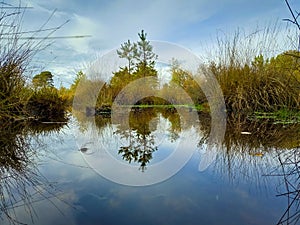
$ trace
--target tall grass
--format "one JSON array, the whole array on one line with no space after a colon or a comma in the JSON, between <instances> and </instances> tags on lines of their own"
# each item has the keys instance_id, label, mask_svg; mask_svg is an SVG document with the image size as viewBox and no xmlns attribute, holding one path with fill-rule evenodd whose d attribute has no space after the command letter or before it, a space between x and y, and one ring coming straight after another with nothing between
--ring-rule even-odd
<instances>
[{"instance_id":1,"label":"tall grass","mask_svg":"<svg viewBox=\"0 0 300 225\"><path fill-rule=\"evenodd\" d=\"M51 34L62 26L44 29L51 17L40 27L32 31L22 31L22 22L24 18L24 14L26 9L28 8L21 6L21 0L19 6L14 6L0 1L0 82L0 119L9 119L24 114L25 105L30 97L28 94L26 87L26 82L27 78L26 74L29 70L29 64L31 63L34 56L48 45L47 39ZM39 37L40 33L45 34L44 30L48 32L44 37Z\"/></svg>"},{"instance_id":2,"label":"tall grass","mask_svg":"<svg viewBox=\"0 0 300 225\"><path fill-rule=\"evenodd\" d=\"M3 5L0 8L1 12L0 13L0 40L1 38L0 48L0 117L9 117L13 114L17 114L21 111L22 105L24 101L23 96L19 93L21 93L24 86L25 82L24 72L29 60L32 56L33 52L32 45L29 41L24 41L22 42L19 40L20 36L20 18L22 13L21 8L12 9L12 11L8 12L2 9Z\"/></svg>"},{"instance_id":3,"label":"tall grass","mask_svg":"<svg viewBox=\"0 0 300 225\"><path fill-rule=\"evenodd\" d=\"M235 113L249 113L257 111L276 111L282 109L300 110L300 64L299 57L300 55L298 51L287 51L277 55L282 48L278 42L284 43L278 25L266 28L261 31L254 32L250 36L238 31L231 37L226 36L222 38L218 37L218 56L214 61L210 61L209 66L210 71L216 76L224 95L227 111Z\"/></svg>"}]
</instances>

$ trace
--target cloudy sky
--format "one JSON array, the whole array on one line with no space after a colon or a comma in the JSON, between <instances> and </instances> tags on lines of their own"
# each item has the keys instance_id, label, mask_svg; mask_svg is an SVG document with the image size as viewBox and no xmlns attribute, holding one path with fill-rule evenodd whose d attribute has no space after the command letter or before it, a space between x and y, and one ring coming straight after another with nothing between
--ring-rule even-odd
<instances>
[{"instance_id":1,"label":"cloudy sky","mask_svg":"<svg viewBox=\"0 0 300 225\"><path fill-rule=\"evenodd\" d=\"M33 7L25 11L23 30L30 30L38 28L53 14L50 20L44 28L56 27L67 21L70 21L51 36L91 35L89 37L78 39L56 39L54 44L43 53L49 58L41 55L39 59L42 69L52 71L57 78L56 83L61 82L65 85L74 78L76 71L83 68L91 61L128 40L137 40L137 33L144 29L150 40L158 40L172 42L183 46L198 54L204 44L207 48L215 40L217 32L228 33L232 32L238 28L250 29L272 23L287 24L282 19L291 17L284 0L167 0L91 0L87 1L75 0L23 0L22 5ZM289 0L293 9L300 11L300 0ZM19 4L16 0L8 1L4 1L13 5Z\"/></svg>"}]
</instances>

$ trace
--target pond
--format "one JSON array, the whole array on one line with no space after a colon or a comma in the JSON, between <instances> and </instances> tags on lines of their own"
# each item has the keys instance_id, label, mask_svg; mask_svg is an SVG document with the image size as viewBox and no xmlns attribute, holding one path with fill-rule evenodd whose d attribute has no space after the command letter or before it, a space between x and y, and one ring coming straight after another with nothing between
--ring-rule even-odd
<instances>
[{"instance_id":1,"label":"pond","mask_svg":"<svg viewBox=\"0 0 300 225\"><path fill-rule=\"evenodd\" d=\"M25 124L21 122L8 126L3 125L1 131L1 183L0 187L1 201L1 224L111 224L192 224L248 224L254 225L297 224L300 216L299 207L299 124L275 124L268 120L256 120L252 118L233 118L228 121L225 136L221 146L210 147L207 142L210 130L210 116L200 114L197 121L190 120L186 115L184 122L175 109L154 108L140 109L128 109L129 119L118 114L119 123L106 116L87 117L84 113L74 112L67 123ZM199 162L210 154L209 162L202 170ZM183 113L188 116L193 109L186 108Z\"/></svg>"}]
</instances>

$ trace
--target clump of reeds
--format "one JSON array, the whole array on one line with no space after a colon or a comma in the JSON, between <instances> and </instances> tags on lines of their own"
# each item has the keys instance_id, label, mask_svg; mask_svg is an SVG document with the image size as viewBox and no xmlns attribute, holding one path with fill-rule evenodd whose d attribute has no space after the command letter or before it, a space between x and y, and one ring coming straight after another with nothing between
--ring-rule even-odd
<instances>
[{"instance_id":1,"label":"clump of reeds","mask_svg":"<svg viewBox=\"0 0 300 225\"><path fill-rule=\"evenodd\" d=\"M0 37L1 41L0 46L0 111L0 117L10 117L14 114L18 114L21 110L24 100L20 94L25 83L24 71L27 65L27 63L32 54L32 50L30 44L26 41L21 43L19 39L20 29L20 21L18 20L22 13L20 8L16 8L10 13L1 9L0 24Z\"/></svg>"},{"instance_id":2,"label":"clump of reeds","mask_svg":"<svg viewBox=\"0 0 300 225\"><path fill-rule=\"evenodd\" d=\"M226 106L228 112L239 113L252 113L256 111L276 111L282 109L295 110L299 110L300 104L300 62L299 58L300 54L298 51L286 51L280 54L275 51L279 48L275 38L280 39L279 31L276 27L272 28L269 27L264 30L262 35L257 32L250 36L244 35L239 31L234 35L232 39L227 37L223 39L219 38L218 41L219 55L217 60L210 62L209 67L210 71L215 75L223 92Z\"/></svg>"},{"instance_id":3,"label":"clump of reeds","mask_svg":"<svg viewBox=\"0 0 300 225\"><path fill-rule=\"evenodd\" d=\"M29 75L29 64L31 63L34 56L48 45L47 40L51 34L62 26L44 29L51 17L40 27L35 30L27 31L22 30L22 22L24 14L28 7L24 7L20 4L16 6L3 2L0 2L0 81L0 120L12 119L18 116L26 114L24 109L29 97L26 86L27 75ZM45 36L41 37L40 35L45 34L44 30L48 32Z\"/></svg>"}]
</instances>

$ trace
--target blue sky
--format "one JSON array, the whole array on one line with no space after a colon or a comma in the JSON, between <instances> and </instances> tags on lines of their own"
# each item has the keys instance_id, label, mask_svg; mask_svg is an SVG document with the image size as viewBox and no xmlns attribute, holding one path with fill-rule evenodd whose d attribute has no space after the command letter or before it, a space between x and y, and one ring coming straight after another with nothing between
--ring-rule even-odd
<instances>
[{"instance_id":1,"label":"blue sky","mask_svg":"<svg viewBox=\"0 0 300 225\"><path fill-rule=\"evenodd\" d=\"M255 29L255 27L277 22L284 25L283 18L290 18L289 12L283 0L183 0L97 0L84 1L80 0L33 0L27 1L23 0L21 4L33 7L27 10L24 17L23 30L31 30L40 27L56 9L55 13L46 27L55 27L69 20L71 20L52 36L85 35L91 35L91 37L82 39L57 39L40 57L41 69L51 71L56 77L56 84L61 82L64 86L74 78L76 71L82 69L90 62L111 49L119 46L128 39L137 41L137 33L144 29L148 34L149 40L156 40L167 41L179 44L199 54L204 44L208 49L215 39L218 32L229 34L238 28L243 28L248 30ZM296 10L300 11L300 0L289 0L291 6ZM5 1L17 5L19 1Z\"/></svg>"}]
</instances>

